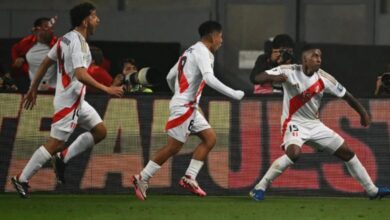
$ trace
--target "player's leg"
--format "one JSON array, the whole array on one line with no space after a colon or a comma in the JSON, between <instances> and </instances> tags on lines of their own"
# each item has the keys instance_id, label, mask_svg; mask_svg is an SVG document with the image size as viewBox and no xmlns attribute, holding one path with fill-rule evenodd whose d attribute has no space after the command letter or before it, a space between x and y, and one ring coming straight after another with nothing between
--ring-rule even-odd
<instances>
[{"instance_id":1,"label":"player's leg","mask_svg":"<svg viewBox=\"0 0 390 220\"><path fill-rule=\"evenodd\" d=\"M378 188L373 182L371 178L365 168L361 163L356 154L349 148L345 142L335 151L334 155L344 161L345 165L346 165L348 170L352 177L354 177L363 187L370 198L380 198L384 196L390 195L390 188L386 187L382 187Z\"/></svg>"},{"instance_id":2,"label":"player's leg","mask_svg":"<svg viewBox=\"0 0 390 220\"><path fill-rule=\"evenodd\" d=\"M249 195L254 199L258 201L264 200L264 194L267 189L275 179L283 173L286 169L294 164L298 160L301 153L301 148L307 138L307 130L303 126L299 126L293 123L289 123L283 137L284 142L283 142L282 146L284 146L285 154L281 156L275 160L262 178L256 186L250 191Z\"/></svg>"},{"instance_id":3,"label":"player's leg","mask_svg":"<svg viewBox=\"0 0 390 220\"><path fill-rule=\"evenodd\" d=\"M195 134L201 139L201 143L197 147L193 153L192 158L184 176L179 180L179 185L188 190L192 193L199 196L206 196L206 192L201 188L196 180L196 178L200 170L201 169L208 154L216 144L216 135L213 129L207 124L207 128Z\"/></svg>"},{"instance_id":4,"label":"player's leg","mask_svg":"<svg viewBox=\"0 0 390 220\"><path fill-rule=\"evenodd\" d=\"M275 160L267 171L263 177L250 193L250 196L256 200L259 201L264 199L264 193L266 190L276 178L282 174L287 168L294 164L298 159L301 152L301 147L297 145L293 144L292 144L287 147L287 148L284 155L283 155Z\"/></svg>"},{"instance_id":5,"label":"player's leg","mask_svg":"<svg viewBox=\"0 0 390 220\"><path fill-rule=\"evenodd\" d=\"M149 179L153 177L154 175L169 158L179 152L184 143L170 136L167 137L167 143L164 147L157 151L152 160L149 160L148 164L144 168L139 174L133 176L132 180L136 196L142 201L146 199L146 193L148 186Z\"/></svg>"},{"instance_id":6,"label":"player's leg","mask_svg":"<svg viewBox=\"0 0 390 220\"><path fill-rule=\"evenodd\" d=\"M87 130L87 131L78 136L67 149L65 149L53 157L52 163L57 179L58 183L65 183L65 172L66 164L73 158L103 140L106 136L107 130L96 110L85 101L84 101L81 108L78 112L78 120L77 118L78 125Z\"/></svg>"},{"instance_id":7,"label":"player's leg","mask_svg":"<svg viewBox=\"0 0 390 220\"><path fill-rule=\"evenodd\" d=\"M31 178L54 154L62 149L64 145L64 141L51 137L50 137L47 142L36 150L22 171L22 172L15 176L11 179L14 186L17 191L22 198L29 198L28 189L28 182Z\"/></svg>"},{"instance_id":8,"label":"player's leg","mask_svg":"<svg viewBox=\"0 0 390 220\"><path fill-rule=\"evenodd\" d=\"M374 184L370 177L365 168L361 163L354 151L350 148L348 146L343 138L331 129L324 125L325 124L319 123L313 130L313 141L320 146L326 151L334 155L343 161L352 177L356 179L362 186L370 197L381 197L390 194L390 189L386 188L382 188L380 192L378 188Z\"/></svg>"}]
</instances>

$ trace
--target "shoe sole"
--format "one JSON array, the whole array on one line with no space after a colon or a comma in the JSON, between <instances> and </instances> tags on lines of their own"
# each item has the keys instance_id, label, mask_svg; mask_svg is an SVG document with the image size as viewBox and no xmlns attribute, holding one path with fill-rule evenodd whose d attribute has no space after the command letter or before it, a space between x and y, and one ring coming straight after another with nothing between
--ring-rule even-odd
<instances>
[{"instance_id":1,"label":"shoe sole","mask_svg":"<svg viewBox=\"0 0 390 220\"><path fill-rule=\"evenodd\" d=\"M16 178L15 180L15 177L13 177L12 176L11 181L15 189L21 198L26 199L27 199L29 198L28 194L24 194L20 192L18 187L19 183L18 185Z\"/></svg>"},{"instance_id":2,"label":"shoe sole","mask_svg":"<svg viewBox=\"0 0 390 220\"><path fill-rule=\"evenodd\" d=\"M132 180L134 187L134 191L137 198L142 201L145 201L146 198L144 197L142 193L139 189L137 185L137 180L134 175L132 178Z\"/></svg>"},{"instance_id":3,"label":"shoe sole","mask_svg":"<svg viewBox=\"0 0 390 220\"><path fill-rule=\"evenodd\" d=\"M204 197L207 195L204 191L204 195L203 193L200 193L192 188L189 184L186 183L182 180L180 180L179 183L179 185L183 188L187 190L193 194L198 196L200 197Z\"/></svg>"}]
</instances>

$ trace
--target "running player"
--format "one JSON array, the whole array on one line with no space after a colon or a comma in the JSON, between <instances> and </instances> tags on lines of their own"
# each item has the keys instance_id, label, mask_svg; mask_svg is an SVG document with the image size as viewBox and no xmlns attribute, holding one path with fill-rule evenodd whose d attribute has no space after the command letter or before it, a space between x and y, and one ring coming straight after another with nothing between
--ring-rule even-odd
<instances>
[{"instance_id":1,"label":"running player","mask_svg":"<svg viewBox=\"0 0 390 220\"><path fill-rule=\"evenodd\" d=\"M51 50L38 69L30 89L26 95L23 101L25 109L32 109L36 103L37 91L40 82L49 67L57 61L58 73L54 105L55 112L52 121L50 136L47 142L36 150L22 172L11 178L12 182L19 195L23 198L29 198L28 185L28 181L53 155L63 149L65 143L77 125L79 125L89 131L80 135L72 144L68 149L64 159L67 160L104 139L106 135L106 129L100 117L93 107L88 104L84 99L85 93L85 85L91 86L107 93L111 95L119 97L123 95L123 91L122 87L107 87L97 82L87 73L87 69L91 61L91 56L88 44L85 40L94 33L100 21L97 15L95 6L89 3L82 3L71 9L70 14L73 30L61 37Z\"/></svg>"},{"instance_id":2,"label":"running player","mask_svg":"<svg viewBox=\"0 0 390 220\"><path fill-rule=\"evenodd\" d=\"M256 82L261 83L267 82L274 83L281 83L284 91L283 110L281 121L282 136L283 140L282 147L285 152L285 154L274 161L264 176L256 186L250 192L250 196L257 201L263 200L265 192L272 182L288 167L294 164L298 159L301 153L301 148L303 144L307 144L317 149L326 151L344 161L350 173L363 187L370 198L380 198L390 194L390 188L386 187L379 187L375 186L367 172L359 160L356 154L348 147L343 138L322 123L318 117L318 112L322 98L325 92L344 99L360 116L360 124L365 127L369 126L371 119L364 107L334 78L329 74L320 68L321 64L321 49L307 45L302 52L302 65L285 65L274 68L256 76Z\"/></svg>"},{"instance_id":3,"label":"running player","mask_svg":"<svg viewBox=\"0 0 390 220\"><path fill-rule=\"evenodd\" d=\"M244 92L227 87L216 78L213 71L214 57L213 53L217 51L222 44L222 26L218 23L214 21L206 21L200 25L198 30L201 38L201 40L186 50L175 65L170 71L167 77L168 84L174 95L170 102L170 115L166 127L168 135L167 145L160 149L148 163L144 169L137 175L133 175L133 182L136 196L141 200L145 200L149 180L160 168L162 164L172 156L179 152L185 142L191 133L195 134L201 139L201 143L197 147L193 153L192 159L185 174L179 181L179 185L193 193L199 196L205 196L206 194L199 186L196 178L199 171L202 167L205 159L210 151L214 146L216 142L216 134L202 114L198 109L198 104L203 89L206 84L212 88L225 95L237 100L241 100L244 96Z\"/></svg>"}]
</instances>

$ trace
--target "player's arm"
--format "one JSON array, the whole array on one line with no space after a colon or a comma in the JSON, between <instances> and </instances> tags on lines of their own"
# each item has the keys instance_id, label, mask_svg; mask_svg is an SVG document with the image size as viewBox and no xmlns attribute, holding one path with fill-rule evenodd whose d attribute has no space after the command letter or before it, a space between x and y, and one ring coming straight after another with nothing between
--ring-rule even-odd
<instances>
[{"instance_id":1,"label":"player's arm","mask_svg":"<svg viewBox=\"0 0 390 220\"><path fill-rule=\"evenodd\" d=\"M176 63L171 69L168 74L166 78L168 86L169 86L170 89L174 94L175 90L175 83L176 77L178 73L178 63Z\"/></svg>"},{"instance_id":2,"label":"player's arm","mask_svg":"<svg viewBox=\"0 0 390 220\"><path fill-rule=\"evenodd\" d=\"M75 74L76 78L85 85L95 88L102 91L106 93L117 97L121 97L123 94L123 87L119 86L116 86L108 87L98 82L91 77L88 73L86 68L82 67L78 67L77 69L76 67Z\"/></svg>"},{"instance_id":3,"label":"player's arm","mask_svg":"<svg viewBox=\"0 0 390 220\"><path fill-rule=\"evenodd\" d=\"M37 90L42 79L47 71L49 67L55 63L55 61L46 56L40 65L35 75L29 90L28 91L23 100L25 110L26 109L32 109L36 103Z\"/></svg>"},{"instance_id":4,"label":"player's arm","mask_svg":"<svg viewBox=\"0 0 390 220\"><path fill-rule=\"evenodd\" d=\"M241 100L245 94L243 91L239 90L235 90L225 85L221 82L214 76L214 72L211 66L211 64L209 60L209 55L207 51L199 51L195 56L196 61L199 69L203 77L203 79L206 83L209 86L215 90L229 97L237 100Z\"/></svg>"},{"instance_id":5,"label":"player's arm","mask_svg":"<svg viewBox=\"0 0 390 220\"><path fill-rule=\"evenodd\" d=\"M273 75L266 73L268 72L263 72L259 74L258 74L254 77L254 81L252 81L256 84L273 83L282 83L286 81L287 81L288 77L284 74Z\"/></svg>"},{"instance_id":6,"label":"player's arm","mask_svg":"<svg viewBox=\"0 0 390 220\"><path fill-rule=\"evenodd\" d=\"M361 104L352 94L347 91L346 91L345 95L342 98L347 101L348 104L359 114L361 119L360 122L362 126L366 127L370 124L371 120L370 116L366 110Z\"/></svg>"},{"instance_id":7,"label":"player's arm","mask_svg":"<svg viewBox=\"0 0 390 220\"><path fill-rule=\"evenodd\" d=\"M203 78L208 86L209 86L215 90L229 97L237 100L241 100L245 94L243 91L239 90L235 90L225 85L216 78L212 72L208 72L203 74Z\"/></svg>"}]
</instances>

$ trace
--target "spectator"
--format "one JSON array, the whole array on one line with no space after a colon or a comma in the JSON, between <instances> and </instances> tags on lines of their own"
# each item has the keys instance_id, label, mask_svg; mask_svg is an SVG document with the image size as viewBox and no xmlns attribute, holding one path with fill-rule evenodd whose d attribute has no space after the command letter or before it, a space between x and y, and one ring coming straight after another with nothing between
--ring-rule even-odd
<instances>
[{"instance_id":1,"label":"spectator","mask_svg":"<svg viewBox=\"0 0 390 220\"><path fill-rule=\"evenodd\" d=\"M376 88L374 94L376 96L389 96L390 94L390 63L387 68L387 72L386 72L382 74L377 77L376 86Z\"/></svg>"},{"instance_id":2,"label":"spectator","mask_svg":"<svg viewBox=\"0 0 390 220\"><path fill-rule=\"evenodd\" d=\"M38 42L38 34L42 31L39 31L43 29L47 30L50 35L51 39L49 41L49 47L51 47L57 42L57 37L53 35L52 27L55 22L56 18L48 19L50 18L42 17L35 20L34 25L32 29L32 33L13 45L11 53L12 63L12 69L11 71L12 75L15 79L17 85L21 91L27 91L30 84L29 75L29 69L28 64L26 61L26 55L29 50Z\"/></svg>"},{"instance_id":3,"label":"spectator","mask_svg":"<svg viewBox=\"0 0 390 220\"><path fill-rule=\"evenodd\" d=\"M42 24L35 27L35 34L37 42L29 49L25 57L29 68L29 78L31 82L34 78L37 71L40 65L50 50L53 37L53 31L52 27L53 23L51 23L50 19L45 17L37 19L36 24ZM50 90L52 91L55 89L57 80L57 73L56 75L57 65L52 65L47 71L40 84L39 83L38 91L46 91Z\"/></svg>"},{"instance_id":4,"label":"spectator","mask_svg":"<svg viewBox=\"0 0 390 220\"><path fill-rule=\"evenodd\" d=\"M87 71L91 76L93 78L98 82L108 87L112 84L113 80L111 76L107 71L106 69L101 66L103 62L104 58L102 50L100 48L92 46L90 49L92 58L92 62ZM87 86L87 91L90 92L100 92L100 91L89 86Z\"/></svg>"},{"instance_id":5,"label":"spectator","mask_svg":"<svg viewBox=\"0 0 390 220\"><path fill-rule=\"evenodd\" d=\"M144 86L139 83L136 78L137 78L135 73L139 72L138 71L138 68L136 64L136 62L134 58L128 58L124 59L123 64L122 73L117 74L114 79L113 85L116 86L123 85L125 89L125 92L129 93L132 92L137 92L150 93L154 92L151 89Z\"/></svg>"},{"instance_id":6,"label":"spectator","mask_svg":"<svg viewBox=\"0 0 390 220\"><path fill-rule=\"evenodd\" d=\"M275 37L271 43L269 41L265 42L264 49L265 47L265 53L260 55L257 59L254 67L251 72L250 78L251 82L255 84L254 91L255 94L269 94L275 92L282 92L282 89L280 85L274 85L269 83L261 84L256 84L255 81L256 76L265 71L273 68L283 64L289 64L294 62L293 51L294 46L294 42L290 36L286 34L280 34Z\"/></svg>"},{"instance_id":7,"label":"spectator","mask_svg":"<svg viewBox=\"0 0 390 220\"><path fill-rule=\"evenodd\" d=\"M18 89L15 83L10 74L4 71L1 65L0 66L0 91L17 91Z\"/></svg>"}]
</instances>

